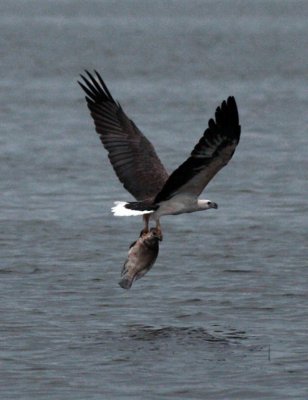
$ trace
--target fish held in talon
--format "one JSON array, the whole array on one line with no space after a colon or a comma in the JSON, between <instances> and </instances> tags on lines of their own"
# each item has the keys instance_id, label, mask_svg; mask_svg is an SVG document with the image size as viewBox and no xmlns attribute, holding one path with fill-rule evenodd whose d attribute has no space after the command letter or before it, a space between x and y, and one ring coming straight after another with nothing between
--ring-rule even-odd
<instances>
[{"instance_id":1,"label":"fish held in talon","mask_svg":"<svg viewBox=\"0 0 308 400\"><path fill-rule=\"evenodd\" d=\"M124 289L130 289L134 281L142 277L151 269L155 262L159 252L159 243L162 239L161 232L155 228L151 228L149 232L145 233L141 232L140 237L134 242L132 244L129 249L127 258L123 266L121 274L121 279L118 284Z\"/></svg>"}]
</instances>

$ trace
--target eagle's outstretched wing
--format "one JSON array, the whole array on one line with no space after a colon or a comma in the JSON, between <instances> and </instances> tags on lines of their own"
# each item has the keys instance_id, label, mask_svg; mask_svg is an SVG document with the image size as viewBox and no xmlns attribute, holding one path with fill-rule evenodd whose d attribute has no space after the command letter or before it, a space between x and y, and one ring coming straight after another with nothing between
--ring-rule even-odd
<instances>
[{"instance_id":1,"label":"eagle's outstretched wing","mask_svg":"<svg viewBox=\"0 0 308 400\"><path fill-rule=\"evenodd\" d=\"M234 97L229 97L227 100L222 102L221 106L216 109L215 120L209 119L208 126L199 142L193 150L189 158L174 171L169 177L162 189L157 195L155 199L155 204L168 199L179 193L187 194L191 196L199 196L205 187L218 171L226 165L232 157L240 138L241 128L239 124L239 119L237 107Z\"/></svg>"},{"instance_id":2,"label":"eagle's outstretched wing","mask_svg":"<svg viewBox=\"0 0 308 400\"><path fill-rule=\"evenodd\" d=\"M86 94L86 100L97 131L104 146L107 150L110 161L119 179L127 190L138 200L143 200L149 198L154 198L166 182L168 175L165 169L157 155L153 146L137 127L132 120L127 117L119 103L114 100L99 73L95 71L95 77L86 70L87 77L81 75L83 82L78 82Z\"/></svg>"}]
</instances>

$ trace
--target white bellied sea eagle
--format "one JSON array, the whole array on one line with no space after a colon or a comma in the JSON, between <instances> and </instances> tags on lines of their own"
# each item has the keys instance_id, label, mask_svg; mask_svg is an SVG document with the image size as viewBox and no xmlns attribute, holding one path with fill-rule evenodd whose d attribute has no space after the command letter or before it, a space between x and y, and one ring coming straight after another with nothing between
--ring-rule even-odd
<instances>
[{"instance_id":1,"label":"white bellied sea eagle","mask_svg":"<svg viewBox=\"0 0 308 400\"><path fill-rule=\"evenodd\" d=\"M200 139L185 162L169 175L157 155L153 146L123 110L120 104L114 100L99 73L95 71L95 76L85 70L87 76L81 75L82 82L78 82L86 94L86 101L101 141L108 152L108 156L116 174L128 192L135 196L136 202L116 202L112 209L114 216L131 216L142 215L145 223L144 232L149 231L149 219L156 221L156 227L161 233L160 217L164 215L173 215L210 209L219 207L212 201L198 198L201 193L215 174L230 161L239 142L241 129L235 98L231 96L216 109L215 118L209 120L208 126Z\"/></svg>"}]
</instances>

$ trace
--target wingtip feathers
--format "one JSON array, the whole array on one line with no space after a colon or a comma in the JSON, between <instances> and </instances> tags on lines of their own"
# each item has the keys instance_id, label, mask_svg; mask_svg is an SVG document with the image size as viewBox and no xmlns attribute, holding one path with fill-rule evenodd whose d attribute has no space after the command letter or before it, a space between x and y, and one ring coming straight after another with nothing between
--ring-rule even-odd
<instances>
[{"instance_id":1,"label":"wingtip feathers","mask_svg":"<svg viewBox=\"0 0 308 400\"><path fill-rule=\"evenodd\" d=\"M237 107L236 101L234 96L230 96L226 99L228 100L223 100L220 106L217 107L215 114L215 123L218 125L224 125L233 126L234 128L238 126L239 122L238 108ZM210 119L212 120L209 120L209 128L213 127L212 123L214 119Z\"/></svg>"},{"instance_id":2,"label":"wingtip feathers","mask_svg":"<svg viewBox=\"0 0 308 400\"><path fill-rule=\"evenodd\" d=\"M81 74L80 75L82 81L77 81L83 90L88 96L86 99L88 103L95 103L108 102L108 101L117 105L108 88L100 75L95 69L93 74L86 69L84 71L85 75Z\"/></svg>"}]
</instances>

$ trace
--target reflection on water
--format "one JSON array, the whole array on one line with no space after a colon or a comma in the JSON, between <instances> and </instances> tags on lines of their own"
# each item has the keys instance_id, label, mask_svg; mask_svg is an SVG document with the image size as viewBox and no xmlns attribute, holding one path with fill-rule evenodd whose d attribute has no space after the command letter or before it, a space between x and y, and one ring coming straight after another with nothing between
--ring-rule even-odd
<instances>
[{"instance_id":1,"label":"reflection on water","mask_svg":"<svg viewBox=\"0 0 308 400\"><path fill-rule=\"evenodd\" d=\"M175 340L182 343L188 341L188 342L196 344L203 341L210 342L218 342L222 344L228 344L228 340L221 336L216 336L207 332L204 328L178 327L168 327L156 328L148 326L142 326L134 325L129 327L130 329L128 334L130 338L137 340L154 341L162 339L170 339ZM232 334L228 334L228 336L231 340L233 338L244 339L241 332L233 336L234 332Z\"/></svg>"}]
</instances>

